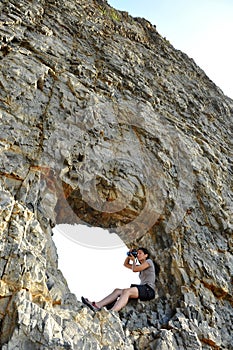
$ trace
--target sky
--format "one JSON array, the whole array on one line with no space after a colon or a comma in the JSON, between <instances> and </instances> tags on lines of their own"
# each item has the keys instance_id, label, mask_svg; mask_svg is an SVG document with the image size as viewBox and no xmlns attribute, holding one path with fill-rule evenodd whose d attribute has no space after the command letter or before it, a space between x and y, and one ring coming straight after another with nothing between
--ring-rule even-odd
<instances>
[{"instance_id":1,"label":"sky","mask_svg":"<svg viewBox=\"0 0 233 350\"><path fill-rule=\"evenodd\" d=\"M203 69L210 79L216 83L228 97L233 98L233 86L232 82L233 76L233 47L232 43L233 25L233 0L135 0L109 0L108 3L113 7L117 9L126 11L135 17L144 17L156 26L158 32L170 42L175 48L184 52L195 61L198 66Z\"/></svg>"},{"instance_id":2,"label":"sky","mask_svg":"<svg viewBox=\"0 0 233 350\"><path fill-rule=\"evenodd\" d=\"M175 48L184 52L195 61L198 66L203 69L210 79L228 96L233 98L233 47L232 43L233 25L233 0L109 0L108 3L115 8L126 11L136 17L144 17L156 26L158 32L170 42ZM130 283L139 283L138 274L131 271L123 266L128 248L124 244L116 235L107 233L109 231L78 225L74 226L60 225L55 227L53 237L59 257L59 267L67 280L70 290L80 299L82 295L96 302L108 294L116 287L121 288L129 287Z\"/></svg>"}]
</instances>

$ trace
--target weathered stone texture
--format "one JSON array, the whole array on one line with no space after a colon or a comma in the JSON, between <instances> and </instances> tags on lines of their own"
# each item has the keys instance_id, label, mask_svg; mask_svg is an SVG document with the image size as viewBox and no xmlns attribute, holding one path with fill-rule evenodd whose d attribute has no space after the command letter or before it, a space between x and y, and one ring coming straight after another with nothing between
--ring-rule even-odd
<instances>
[{"instance_id":1,"label":"weathered stone texture","mask_svg":"<svg viewBox=\"0 0 233 350\"><path fill-rule=\"evenodd\" d=\"M108 6L106 1L2 0L0 4L0 113L1 125L0 148L0 255L0 329L2 349L156 349L160 350L203 349L233 349L232 336L232 226L232 127L233 103L187 55L174 49L170 43L159 35L155 27L145 20L131 17ZM130 303L119 315L102 310L98 315L83 307L70 292L65 279L57 268L57 256L51 233L55 224L80 222L117 231L126 244L146 245L161 268L157 282L158 294L154 301L145 303Z\"/></svg>"}]
</instances>

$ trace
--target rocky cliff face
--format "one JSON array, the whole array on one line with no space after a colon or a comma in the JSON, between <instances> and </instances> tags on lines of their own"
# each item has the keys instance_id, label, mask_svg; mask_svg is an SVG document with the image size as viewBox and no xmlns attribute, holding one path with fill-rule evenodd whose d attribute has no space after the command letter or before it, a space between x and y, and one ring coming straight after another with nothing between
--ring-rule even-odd
<instances>
[{"instance_id":1,"label":"rocky cliff face","mask_svg":"<svg viewBox=\"0 0 233 350\"><path fill-rule=\"evenodd\" d=\"M0 39L1 92L0 101L1 133L0 144L0 233L1 237L0 284L0 329L2 349L155 349L159 350L204 349L232 349L232 186L232 126L233 104L193 61L183 53L174 49L170 43L159 35L155 27L145 20L114 10L105 1L3 0L0 5ZM57 268L57 255L52 239L52 227L60 223L84 223L116 231L127 244L148 246L161 269L157 281L157 298L150 302L131 303L118 315L104 310L96 314L82 306L70 292L65 280Z\"/></svg>"}]
</instances>

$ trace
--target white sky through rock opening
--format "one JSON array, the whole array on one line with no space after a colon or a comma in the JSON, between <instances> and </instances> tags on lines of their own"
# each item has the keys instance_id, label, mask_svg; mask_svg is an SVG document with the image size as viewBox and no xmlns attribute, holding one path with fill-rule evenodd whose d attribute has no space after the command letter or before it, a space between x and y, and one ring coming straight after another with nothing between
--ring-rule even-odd
<instances>
[{"instance_id":1,"label":"white sky through rock opening","mask_svg":"<svg viewBox=\"0 0 233 350\"><path fill-rule=\"evenodd\" d=\"M82 225L58 225L53 230L54 234L53 239L57 248L58 256L58 266L66 279L70 289L77 297L80 301L81 296L85 296L94 301L98 301L110 293L116 288L125 288L129 287L131 283L139 283L138 273L135 273L123 266L123 263L127 255L128 249L116 234L111 234L106 230L99 228L89 227Z\"/></svg>"}]
</instances>

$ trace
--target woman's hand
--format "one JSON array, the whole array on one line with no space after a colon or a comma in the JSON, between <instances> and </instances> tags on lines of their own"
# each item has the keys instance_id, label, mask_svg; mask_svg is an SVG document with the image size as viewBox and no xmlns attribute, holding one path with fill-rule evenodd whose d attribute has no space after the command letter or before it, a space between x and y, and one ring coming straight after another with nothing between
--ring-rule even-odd
<instances>
[{"instance_id":1,"label":"woman's hand","mask_svg":"<svg viewBox=\"0 0 233 350\"><path fill-rule=\"evenodd\" d=\"M131 255L129 256L130 260L131 260L135 262L136 260L135 256Z\"/></svg>"}]
</instances>

